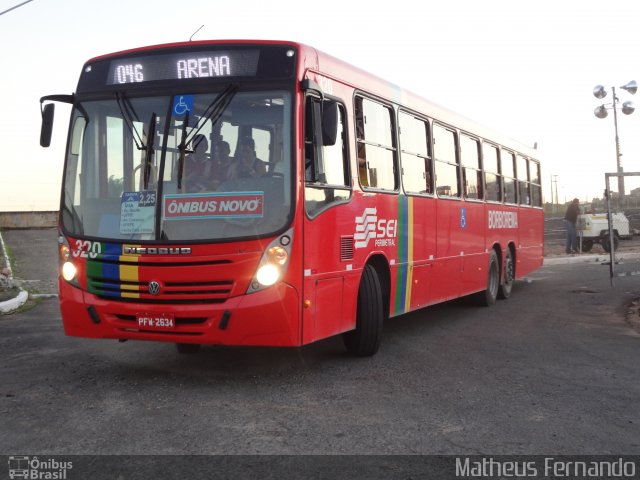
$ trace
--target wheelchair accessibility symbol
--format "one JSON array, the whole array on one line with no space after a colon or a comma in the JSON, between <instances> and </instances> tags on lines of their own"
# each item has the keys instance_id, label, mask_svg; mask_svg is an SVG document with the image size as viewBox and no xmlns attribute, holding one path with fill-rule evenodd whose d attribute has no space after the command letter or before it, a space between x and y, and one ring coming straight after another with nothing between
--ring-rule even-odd
<instances>
[{"instance_id":1,"label":"wheelchair accessibility symbol","mask_svg":"<svg viewBox=\"0 0 640 480\"><path fill-rule=\"evenodd\" d=\"M460 215L460 225L461 229L465 229L467 225L466 214L466 208L461 208Z\"/></svg>"},{"instance_id":2,"label":"wheelchair accessibility symbol","mask_svg":"<svg viewBox=\"0 0 640 480\"><path fill-rule=\"evenodd\" d=\"M174 97L173 110L173 114L176 116L184 116L187 112L191 112L193 107L193 95L182 95Z\"/></svg>"}]
</instances>

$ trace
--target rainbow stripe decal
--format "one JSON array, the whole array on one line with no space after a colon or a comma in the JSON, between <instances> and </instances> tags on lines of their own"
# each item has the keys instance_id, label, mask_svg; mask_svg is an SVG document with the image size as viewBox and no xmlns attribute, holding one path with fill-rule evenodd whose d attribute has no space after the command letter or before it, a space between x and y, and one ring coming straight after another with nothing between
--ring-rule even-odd
<instances>
[{"instance_id":1,"label":"rainbow stripe decal","mask_svg":"<svg viewBox=\"0 0 640 480\"><path fill-rule=\"evenodd\" d=\"M139 268L137 264L140 255L122 255L124 245L120 244L100 243L100 254L93 258L87 258L86 267L86 273L87 291L96 295L123 298L140 298L139 275ZM140 245L127 245L135 247Z\"/></svg>"},{"instance_id":2,"label":"rainbow stripe decal","mask_svg":"<svg viewBox=\"0 0 640 480\"><path fill-rule=\"evenodd\" d=\"M395 300L393 308L393 314L396 315L404 313L410 310L411 302L411 288L413 281L413 253L414 247L413 242L414 238L413 225L413 198L405 196L398 196L398 263L396 272L396 283Z\"/></svg>"}]
</instances>

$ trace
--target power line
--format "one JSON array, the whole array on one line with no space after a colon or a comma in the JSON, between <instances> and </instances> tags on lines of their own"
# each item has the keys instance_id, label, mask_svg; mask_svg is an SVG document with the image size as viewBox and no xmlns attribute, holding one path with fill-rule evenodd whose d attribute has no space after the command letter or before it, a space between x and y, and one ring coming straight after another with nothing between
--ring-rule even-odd
<instances>
[{"instance_id":1,"label":"power line","mask_svg":"<svg viewBox=\"0 0 640 480\"><path fill-rule=\"evenodd\" d=\"M4 11L0 12L0 16L11 11L20 7L34 0L27 0L19 4Z\"/></svg>"}]
</instances>

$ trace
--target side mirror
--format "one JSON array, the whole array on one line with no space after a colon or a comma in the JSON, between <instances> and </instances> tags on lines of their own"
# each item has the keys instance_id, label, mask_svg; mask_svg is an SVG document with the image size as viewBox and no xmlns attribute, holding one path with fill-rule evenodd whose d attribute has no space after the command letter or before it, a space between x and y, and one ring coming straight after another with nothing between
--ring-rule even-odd
<instances>
[{"instance_id":1,"label":"side mirror","mask_svg":"<svg viewBox=\"0 0 640 480\"><path fill-rule=\"evenodd\" d=\"M52 133L55 107L54 103L45 104L42 110L42 119L40 139L40 145L43 147L49 147L51 142Z\"/></svg>"},{"instance_id":2,"label":"side mirror","mask_svg":"<svg viewBox=\"0 0 640 480\"><path fill-rule=\"evenodd\" d=\"M339 115L338 114L338 106L337 102L330 100L326 100L323 102L322 115L322 137L324 146L330 146L335 145L337 139Z\"/></svg>"}]
</instances>

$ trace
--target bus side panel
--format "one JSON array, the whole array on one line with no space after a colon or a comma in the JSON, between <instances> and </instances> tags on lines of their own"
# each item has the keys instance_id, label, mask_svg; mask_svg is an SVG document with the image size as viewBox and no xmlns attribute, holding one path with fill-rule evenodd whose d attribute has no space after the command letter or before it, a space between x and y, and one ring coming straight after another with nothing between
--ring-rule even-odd
<instances>
[{"instance_id":1,"label":"bus side panel","mask_svg":"<svg viewBox=\"0 0 640 480\"><path fill-rule=\"evenodd\" d=\"M304 278L302 343L305 344L341 333L353 328L355 324L355 309L359 276L359 272L354 269L354 259L347 256L344 250L343 238L352 239L355 226L355 216L350 205L336 205L321 213L315 219L304 218L304 253L303 266Z\"/></svg>"},{"instance_id":2,"label":"bus side panel","mask_svg":"<svg viewBox=\"0 0 640 480\"><path fill-rule=\"evenodd\" d=\"M398 257L406 257L407 267L403 270L399 267L395 285L395 294L392 298L392 315L397 315L423 307L429 304L432 285L433 265L436 254L436 199L431 197L408 197L399 196L398 239ZM406 214L403 214L403 202L406 203Z\"/></svg>"},{"instance_id":3,"label":"bus side panel","mask_svg":"<svg viewBox=\"0 0 640 480\"><path fill-rule=\"evenodd\" d=\"M436 203L437 221L436 260L434 264L434 281L432 282L431 303L457 298L460 293L460 282L462 277L463 261L461 253L465 250L464 238L461 232L461 214L464 203L460 201L440 199Z\"/></svg>"},{"instance_id":4,"label":"bus side panel","mask_svg":"<svg viewBox=\"0 0 640 480\"><path fill-rule=\"evenodd\" d=\"M485 221L487 226L486 245L488 251L498 245L502 256L500 260L502 266L509 243L515 245L516 249L516 257L518 254L518 227L521 215L517 206L506 205L490 203L486 205L486 214Z\"/></svg>"},{"instance_id":5,"label":"bus side panel","mask_svg":"<svg viewBox=\"0 0 640 480\"><path fill-rule=\"evenodd\" d=\"M468 201L461 207L463 210L460 216L460 227L461 233L464 238L463 261L463 270L460 285L461 290L460 294L465 295L480 291L486 288L488 259L485 246L485 236L486 228L484 203Z\"/></svg>"},{"instance_id":6,"label":"bus side panel","mask_svg":"<svg viewBox=\"0 0 640 480\"><path fill-rule=\"evenodd\" d=\"M544 215L543 210L534 208L521 208L519 214L519 228L520 234L519 243L519 247L516 254L516 278L521 278L529 274L542 266L544 253L543 250L544 240L543 236L544 226Z\"/></svg>"}]
</instances>

